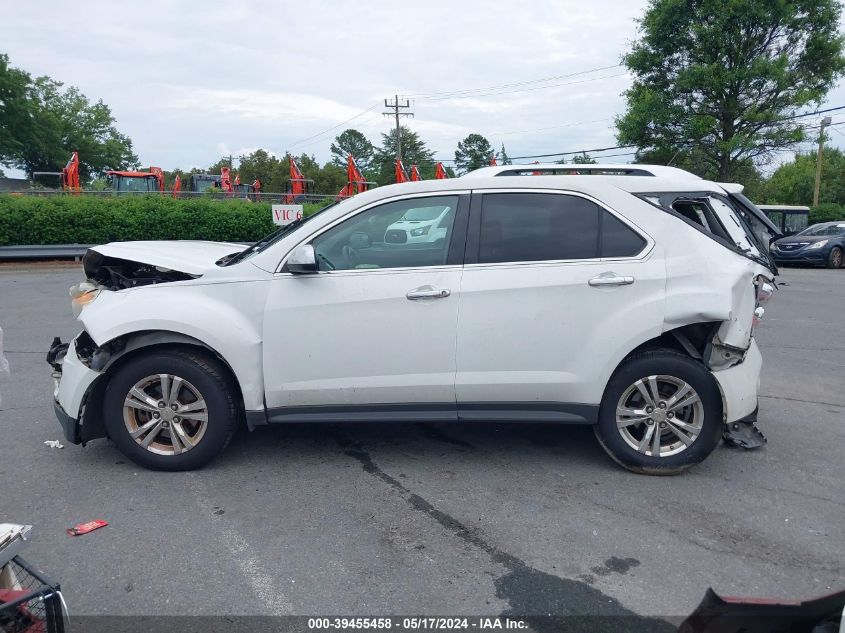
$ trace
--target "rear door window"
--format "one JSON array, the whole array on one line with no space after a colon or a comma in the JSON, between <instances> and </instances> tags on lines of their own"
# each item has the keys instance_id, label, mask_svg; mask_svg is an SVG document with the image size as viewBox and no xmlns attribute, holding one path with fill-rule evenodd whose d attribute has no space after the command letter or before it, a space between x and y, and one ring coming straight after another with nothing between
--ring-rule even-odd
<instances>
[{"instance_id":1,"label":"rear door window","mask_svg":"<svg viewBox=\"0 0 845 633\"><path fill-rule=\"evenodd\" d=\"M520 262L632 257L641 252L647 244L646 240L630 227L594 202L578 196L549 193L497 193L482 195L479 253L479 263Z\"/></svg>"},{"instance_id":2,"label":"rear door window","mask_svg":"<svg viewBox=\"0 0 845 633\"><path fill-rule=\"evenodd\" d=\"M528 193L503 193L483 195L480 236L479 263L486 263L586 259L599 257L599 207L591 202L579 197L556 194Z\"/></svg>"}]
</instances>

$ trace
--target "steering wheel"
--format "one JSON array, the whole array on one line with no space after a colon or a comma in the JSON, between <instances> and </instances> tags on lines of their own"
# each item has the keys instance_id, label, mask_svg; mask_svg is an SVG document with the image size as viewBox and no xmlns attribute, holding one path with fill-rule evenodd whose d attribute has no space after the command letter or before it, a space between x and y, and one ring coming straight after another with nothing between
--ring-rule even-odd
<instances>
[{"instance_id":1,"label":"steering wheel","mask_svg":"<svg viewBox=\"0 0 845 633\"><path fill-rule=\"evenodd\" d=\"M348 245L344 245L341 250L341 252L349 268L355 268L360 262L360 258L357 250L352 247Z\"/></svg>"}]
</instances>

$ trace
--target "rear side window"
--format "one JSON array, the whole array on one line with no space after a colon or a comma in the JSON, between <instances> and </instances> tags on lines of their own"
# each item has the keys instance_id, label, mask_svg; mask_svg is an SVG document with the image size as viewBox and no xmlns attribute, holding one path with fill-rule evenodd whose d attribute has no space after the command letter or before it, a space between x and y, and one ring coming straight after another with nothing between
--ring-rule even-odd
<instances>
[{"instance_id":1,"label":"rear side window","mask_svg":"<svg viewBox=\"0 0 845 633\"><path fill-rule=\"evenodd\" d=\"M646 245L646 240L609 212L602 210L601 221L601 257L606 258L631 257L641 252Z\"/></svg>"},{"instance_id":2,"label":"rear side window","mask_svg":"<svg viewBox=\"0 0 845 633\"><path fill-rule=\"evenodd\" d=\"M581 197L561 194L528 193L483 194L480 236L479 263L488 263L592 259L600 257L629 257L638 254L646 246L646 241L623 222L596 204Z\"/></svg>"}]
</instances>

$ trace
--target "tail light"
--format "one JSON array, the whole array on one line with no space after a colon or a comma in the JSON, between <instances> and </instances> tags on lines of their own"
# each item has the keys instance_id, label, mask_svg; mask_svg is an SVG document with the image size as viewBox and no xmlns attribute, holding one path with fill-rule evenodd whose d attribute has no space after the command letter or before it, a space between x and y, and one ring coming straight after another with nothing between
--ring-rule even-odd
<instances>
[{"instance_id":1,"label":"tail light","mask_svg":"<svg viewBox=\"0 0 845 633\"><path fill-rule=\"evenodd\" d=\"M760 278L757 288L757 306L762 305L768 302L773 295L775 288L773 284Z\"/></svg>"},{"instance_id":2,"label":"tail light","mask_svg":"<svg viewBox=\"0 0 845 633\"><path fill-rule=\"evenodd\" d=\"M762 276L758 276L755 281L756 291L756 306L752 322L753 326L759 325L764 315L765 311L763 307L772 297L774 293L775 287L774 283Z\"/></svg>"}]
</instances>

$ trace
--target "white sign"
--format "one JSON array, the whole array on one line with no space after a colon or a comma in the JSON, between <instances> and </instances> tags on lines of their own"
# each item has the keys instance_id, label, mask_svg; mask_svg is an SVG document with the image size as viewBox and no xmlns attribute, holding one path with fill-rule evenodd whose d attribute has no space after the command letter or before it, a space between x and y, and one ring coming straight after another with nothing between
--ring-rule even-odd
<instances>
[{"instance_id":1,"label":"white sign","mask_svg":"<svg viewBox=\"0 0 845 633\"><path fill-rule=\"evenodd\" d=\"M274 225L285 226L303 217L303 205L298 205L272 204L272 213Z\"/></svg>"}]
</instances>

